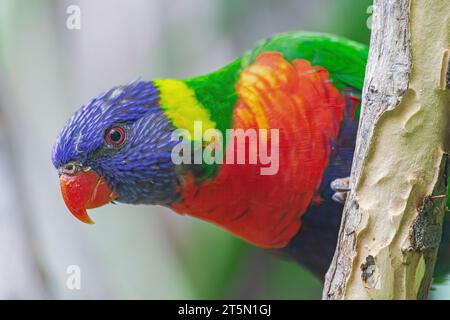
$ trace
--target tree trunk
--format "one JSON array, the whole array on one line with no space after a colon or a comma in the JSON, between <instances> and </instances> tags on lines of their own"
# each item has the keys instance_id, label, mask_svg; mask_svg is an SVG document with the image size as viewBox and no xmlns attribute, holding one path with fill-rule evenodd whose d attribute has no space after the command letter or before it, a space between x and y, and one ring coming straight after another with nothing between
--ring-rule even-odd
<instances>
[{"instance_id":1,"label":"tree trunk","mask_svg":"<svg viewBox=\"0 0 450 320\"><path fill-rule=\"evenodd\" d=\"M350 190L345 206L335 254L325 280L323 299L423 299L427 297L440 240L447 190L448 156L450 105L449 63L450 33L450 2L446 0L375 0L370 50L363 93L362 113L351 177Z\"/></svg>"}]
</instances>

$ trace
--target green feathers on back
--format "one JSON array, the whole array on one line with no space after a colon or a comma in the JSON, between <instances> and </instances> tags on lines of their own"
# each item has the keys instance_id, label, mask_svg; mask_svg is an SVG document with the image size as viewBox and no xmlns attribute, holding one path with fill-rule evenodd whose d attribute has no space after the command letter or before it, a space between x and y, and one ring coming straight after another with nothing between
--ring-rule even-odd
<instances>
[{"instance_id":1,"label":"green feathers on back","mask_svg":"<svg viewBox=\"0 0 450 320\"><path fill-rule=\"evenodd\" d=\"M185 80L186 84L194 91L199 102L209 111L211 118L216 124L216 128L221 131L231 127L232 113L238 98L235 90L235 86L239 79L240 72L252 63L262 52L273 51L281 52L287 60L304 59L310 61L312 65L323 66L330 74L330 78L338 89L343 89L348 85L362 92L368 50L367 46L358 43L344 38L320 33L294 32L276 35L260 42L255 49L249 51L242 57L214 72Z\"/></svg>"},{"instance_id":2,"label":"green feathers on back","mask_svg":"<svg viewBox=\"0 0 450 320\"><path fill-rule=\"evenodd\" d=\"M210 120L215 123L215 127L224 135L226 129L233 128L232 119L234 108L239 98L235 88L242 70L253 63L261 53L269 51L281 52L286 60L303 59L307 60L313 65L321 66L327 70L331 79L336 87L341 90L349 86L361 91L363 86L365 67L369 48L361 44L342 38L331 35L317 33L297 32L276 35L259 43L256 48L250 51L226 66L212 73L184 80L185 84L195 93L196 98L201 106L208 111ZM209 165L204 168L204 174L206 178L212 177L217 170L218 165Z\"/></svg>"},{"instance_id":3,"label":"green feathers on back","mask_svg":"<svg viewBox=\"0 0 450 320\"><path fill-rule=\"evenodd\" d=\"M197 100L209 111L210 119L216 123L216 128L224 134L226 129L232 127L231 125L233 109L238 99L235 87L242 69L241 64L241 59L236 59L236 60L222 68L212 73L197 77L185 80L186 85L195 91Z\"/></svg>"},{"instance_id":4,"label":"green feathers on back","mask_svg":"<svg viewBox=\"0 0 450 320\"><path fill-rule=\"evenodd\" d=\"M368 47L362 44L340 37L320 33L292 32L293 33L280 34L260 42L256 49L249 52L243 57L243 65L246 66L251 64L262 52L271 51L277 51L282 53L287 60L302 59L306 59L313 65L321 66L329 72L331 80L338 89L342 89L348 85L362 92L365 70L368 53Z\"/></svg>"},{"instance_id":5,"label":"green feathers on back","mask_svg":"<svg viewBox=\"0 0 450 320\"><path fill-rule=\"evenodd\" d=\"M216 128L222 132L227 128L231 128L232 114L238 98L235 90L235 86L239 79L241 71L252 63L262 52L273 51L281 52L287 60L302 59L309 60L311 64L321 66L329 72L330 78L339 90L349 86L361 91L363 86L366 62L368 54L368 47L359 43L340 37L320 33L292 32L273 36L260 42L255 49L249 51L242 57L214 72L185 80L186 85L194 91L199 102L209 111L211 118L216 124Z\"/></svg>"}]
</instances>

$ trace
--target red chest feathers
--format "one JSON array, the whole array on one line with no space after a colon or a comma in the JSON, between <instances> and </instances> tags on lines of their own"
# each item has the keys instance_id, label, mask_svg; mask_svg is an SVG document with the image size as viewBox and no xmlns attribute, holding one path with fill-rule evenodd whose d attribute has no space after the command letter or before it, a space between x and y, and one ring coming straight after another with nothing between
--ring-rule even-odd
<instances>
[{"instance_id":1,"label":"red chest feathers","mask_svg":"<svg viewBox=\"0 0 450 320\"><path fill-rule=\"evenodd\" d=\"M249 242L264 248L283 248L298 231L301 225L301 218L312 201L319 201L317 192L329 160L331 149L331 142L337 138L345 104L345 99L341 94L329 81L327 70L311 65L305 60L286 61L278 52L267 52L260 55L254 63L243 71L236 87L239 97L233 116L233 129L255 129L257 139L261 139L258 129L266 129L269 134L266 143L271 160L269 174L262 174L261 169L270 165L261 163L257 150L246 145L245 164L222 164L214 178L196 185L192 176L188 176L182 190L183 200L172 207L175 211L191 215L217 224ZM237 156L239 143L227 144L227 152L231 147ZM249 152L254 152L258 160L256 164L250 164ZM277 137L269 133L275 129L278 133L278 141L273 141Z\"/></svg>"}]
</instances>

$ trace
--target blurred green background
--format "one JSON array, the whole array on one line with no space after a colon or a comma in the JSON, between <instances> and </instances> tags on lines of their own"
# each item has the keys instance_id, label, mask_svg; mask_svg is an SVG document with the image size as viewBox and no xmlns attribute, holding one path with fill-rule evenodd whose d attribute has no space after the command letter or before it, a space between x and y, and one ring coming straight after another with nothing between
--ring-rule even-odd
<instances>
[{"instance_id":1,"label":"blurred green background","mask_svg":"<svg viewBox=\"0 0 450 320\"><path fill-rule=\"evenodd\" d=\"M365 43L369 41L370 0L189 0L127 1L113 0L58 1L0 0L0 178L2 182L0 193L0 298L122 298L126 299L163 298L215 299L219 298L318 299L321 295L321 282L292 262L282 260L236 239L213 225L178 215L160 207L107 206L92 212L95 226L86 226L79 223L67 212L60 196L57 175L49 160L55 137L67 118L78 108L99 92L117 84L126 83L139 77L147 80L159 77L186 77L204 73L224 65L250 48L259 40L275 33L297 30L321 31L345 36ZM66 29L67 7L73 3L81 7L81 30ZM66 268L71 265L81 266L81 290L68 290ZM433 291L433 297L440 298L450 291L444 283Z\"/></svg>"}]
</instances>

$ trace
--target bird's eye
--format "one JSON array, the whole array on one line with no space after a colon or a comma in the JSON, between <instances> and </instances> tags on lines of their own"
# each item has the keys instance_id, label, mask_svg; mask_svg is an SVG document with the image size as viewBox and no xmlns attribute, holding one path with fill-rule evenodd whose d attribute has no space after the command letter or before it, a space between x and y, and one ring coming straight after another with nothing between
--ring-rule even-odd
<instances>
[{"instance_id":1,"label":"bird's eye","mask_svg":"<svg viewBox=\"0 0 450 320\"><path fill-rule=\"evenodd\" d=\"M125 132L123 128L119 127L113 127L109 129L108 129L105 137L106 141L109 145L116 146L114 147L120 146L124 143L125 139Z\"/></svg>"}]
</instances>

